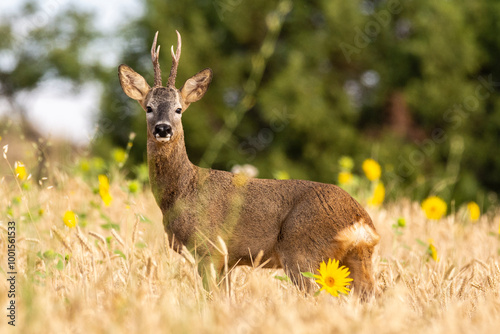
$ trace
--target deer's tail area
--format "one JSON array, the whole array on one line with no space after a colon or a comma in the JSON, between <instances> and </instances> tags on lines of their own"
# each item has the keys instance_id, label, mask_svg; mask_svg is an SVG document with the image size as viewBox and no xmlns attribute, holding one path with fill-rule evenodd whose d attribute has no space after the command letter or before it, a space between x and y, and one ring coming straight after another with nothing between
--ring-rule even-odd
<instances>
[{"instance_id":1,"label":"deer's tail area","mask_svg":"<svg viewBox=\"0 0 500 334\"><path fill-rule=\"evenodd\" d=\"M362 218L360 221L356 222L340 231L337 237L336 236L336 241L341 244L344 250L348 251L354 248L361 247L373 247L378 244L380 238L372 224L367 224Z\"/></svg>"},{"instance_id":2,"label":"deer's tail area","mask_svg":"<svg viewBox=\"0 0 500 334\"><path fill-rule=\"evenodd\" d=\"M341 264L349 268L351 273L349 277L353 278L352 285L355 293L364 296L370 296L374 291L374 280L372 268L372 256L374 247L378 244L380 238L371 222L366 222L362 219L356 222L340 231L336 240L342 250L340 253L344 255L339 260Z\"/></svg>"}]
</instances>

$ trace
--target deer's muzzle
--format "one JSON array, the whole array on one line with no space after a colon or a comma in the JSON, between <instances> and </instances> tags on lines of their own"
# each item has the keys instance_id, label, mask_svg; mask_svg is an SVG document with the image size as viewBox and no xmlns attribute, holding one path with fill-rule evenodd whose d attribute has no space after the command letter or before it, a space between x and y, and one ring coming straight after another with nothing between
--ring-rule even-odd
<instances>
[{"instance_id":1,"label":"deer's muzzle","mask_svg":"<svg viewBox=\"0 0 500 334\"><path fill-rule=\"evenodd\" d=\"M155 125L155 130L154 128L153 134L158 141L163 142L167 142L171 139L173 132L171 125L166 123L162 123Z\"/></svg>"}]
</instances>

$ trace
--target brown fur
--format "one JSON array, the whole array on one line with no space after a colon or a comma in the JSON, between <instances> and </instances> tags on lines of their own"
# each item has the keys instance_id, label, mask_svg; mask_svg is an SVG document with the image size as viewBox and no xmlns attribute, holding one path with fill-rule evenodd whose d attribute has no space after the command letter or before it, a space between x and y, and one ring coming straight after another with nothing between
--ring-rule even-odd
<instances>
[{"instance_id":1,"label":"brown fur","mask_svg":"<svg viewBox=\"0 0 500 334\"><path fill-rule=\"evenodd\" d=\"M211 70L207 69L188 79L180 91L171 86L150 88L142 77L126 65L120 65L119 74L121 85L127 95L137 100L145 110L149 106L153 112L148 113L148 138L147 151L151 186L157 203L163 214L163 223L173 248L179 252L183 245L194 250L200 259L199 271L205 277L211 261L219 273L223 268L223 258L212 245L220 235L228 247L229 265L251 265L252 261L262 249L268 267L284 268L294 283L301 287L310 288L310 282L302 279L300 272L314 271L321 262L333 257L350 268L355 291L372 293L373 285L371 262L372 252L379 239L371 219L359 203L337 186L308 181L294 180L270 180L250 178L224 171L200 168L189 162L184 143L184 134L180 117L174 111L181 106L183 113L191 102L197 101L205 94L212 77ZM173 137L167 142L159 142L153 134L154 125L161 121L172 125Z\"/></svg>"}]
</instances>

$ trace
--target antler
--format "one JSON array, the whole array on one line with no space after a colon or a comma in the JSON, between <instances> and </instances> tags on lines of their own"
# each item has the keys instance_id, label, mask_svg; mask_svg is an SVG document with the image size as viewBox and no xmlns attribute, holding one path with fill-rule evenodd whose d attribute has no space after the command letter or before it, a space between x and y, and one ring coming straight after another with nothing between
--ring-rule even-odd
<instances>
[{"instance_id":1,"label":"antler","mask_svg":"<svg viewBox=\"0 0 500 334\"><path fill-rule=\"evenodd\" d=\"M157 42L158 30L155 35L151 50L151 56L154 68L154 84L155 88L157 86L161 87L162 85L161 72L159 62L159 58L160 46L156 47Z\"/></svg>"},{"instance_id":2,"label":"antler","mask_svg":"<svg viewBox=\"0 0 500 334\"><path fill-rule=\"evenodd\" d=\"M170 72L170 74L168 80L168 86L174 86L175 88L175 81L177 73L177 70L180 58L181 52L181 37L180 33L176 30L177 36L178 37L177 48L175 54L174 53L173 46L171 47L172 65Z\"/></svg>"}]
</instances>

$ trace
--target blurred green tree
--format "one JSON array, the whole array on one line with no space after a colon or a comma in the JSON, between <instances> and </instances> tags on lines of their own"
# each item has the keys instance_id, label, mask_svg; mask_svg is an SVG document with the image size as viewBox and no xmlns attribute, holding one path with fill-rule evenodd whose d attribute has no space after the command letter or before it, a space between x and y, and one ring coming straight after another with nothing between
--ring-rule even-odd
<instances>
[{"instance_id":1,"label":"blurred green tree","mask_svg":"<svg viewBox=\"0 0 500 334\"><path fill-rule=\"evenodd\" d=\"M337 182L338 160L341 155L353 156L359 167L365 158L372 157L382 162L384 178L391 196L409 195L419 200L431 192L460 203L483 196L484 204L496 202L492 192L500 192L500 155L498 151L500 116L498 86L500 67L496 61L500 48L500 39L494 28L500 24L500 6L496 1L364 0L343 1L337 0L294 1L290 12L282 15L288 2L221 0L207 2L199 0L175 1L146 0L143 17L129 24L123 33L126 46L122 61L152 81L152 67L148 52L155 32L160 30L159 41L164 49L159 58L166 74L170 65L169 46L175 42L175 29L179 30L183 38L183 51L179 67L178 84L205 67L214 69L214 79L208 93L183 116L188 152L194 164L201 162L217 168L230 169L234 164L251 163L259 168L261 177L271 177L276 170L286 170L293 177L333 183ZM145 117L138 104L130 100L121 92L115 68L109 71L101 104L101 135L94 143L95 151L105 155L112 146L125 146L131 131L138 133L130 164L145 160ZM211 142L224 138L220 147ZM242 114L240 123L234 113Z\"/></svg>"}]
</instances>

